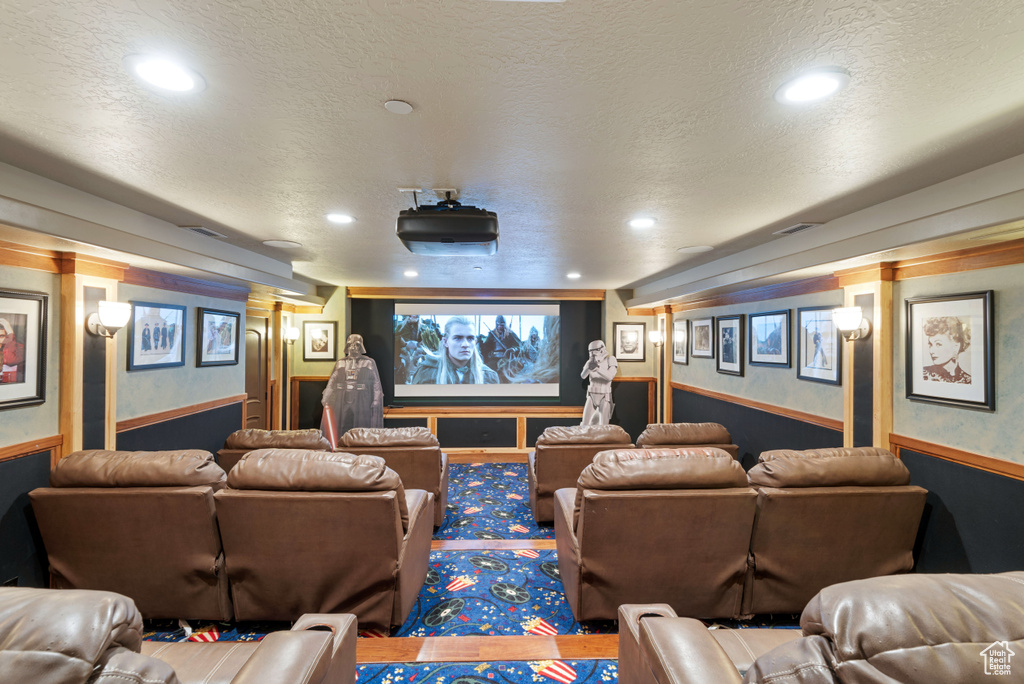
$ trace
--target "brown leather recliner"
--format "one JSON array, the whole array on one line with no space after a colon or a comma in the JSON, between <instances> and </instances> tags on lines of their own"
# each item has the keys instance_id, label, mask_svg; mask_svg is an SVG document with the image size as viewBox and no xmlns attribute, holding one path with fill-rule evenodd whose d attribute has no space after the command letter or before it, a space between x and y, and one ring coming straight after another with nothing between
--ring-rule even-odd
<instances>
[{"instance_id":1,"label":"brown leather recliner","mask_svg":"<svg viewBox=\"0 0 1024 684\"><path fill-rule=\"evenodd\" d=\"M662 449L669 448L713 447L725 450L735 458L739 458L739 446L732 443L731 435L722 424L706 422L704 423L663 423L649 424L637 439L637 447Z\"/></svg>"},{"instance_id":2,"label":"brown leather recliner","mask_svg":"<svg viewBox=\"0 0 1024 684\"><path fill-rule=\"evenodd\" d=\"M631 448L633 444L624 429L617 425L575 425L571 426L555 426L546 428L537 440L535 450L528 455L528 466L527 470L530 508L536 521L540 523L551 523L554 519L554 494L558 489L575 487L577 479L598 452L612 449Z\"/></svg>"},{"instance_id":3,"label":"brown leather recliner","mask_svg":"<svg viewBox=\"0 0 1024 684\"><path fill-rule=\"evenodd\" d=\"M558 564L569 605L576 620L614 619L621 603L666 602L682 614L697 617L735 617L740 611L748 545L755 510L756 492L749 487L741 465L721 449L650 450L636 449L600 452L581 474L576 489L559 489L555 495L555 529Z\"/></svg>"},{"instance_id":4,"label":"brown leather recliner","mask_svg":"<svg viewBox=\"0 0 1024 684\"><path fill-rule=\"evenodd\" d=\"M1024 571L997 574L949 575L908 574L844 582L823 589L809 602L801 616L801 631L761 629L710 630L694 619L656 616L665 613L664 606L623 606L620 612L619 651L619 681L635 684L754 684L850 684L892 682L903 684L931 684L938 683L979 684L995 681L1020 681L1020 663L1007 653L1024 654Z\"/></svg>"},{"instance_id":5,"label":"brown leather recliner","mask_svg":"<svg viewBox=\"0 0 1024 684\"><path fill-rule=\"evenodd\" d=\"M228 475L227 487L215 496L236 620L294 620L306 612L325 613L346 612L356 614L361 626L383 628L404 623L426 578L432 531L432 493L404 488L398 475L379 457L332 452L270 449L253 451L244 456Z\"/></svg>"},{"instance_id":6,"label":"brown leather recliner","mask_svg":"<svg viewBox=\"0 0 1024 684\"><path fill-rule=\"evenodd\" d=\"M223 448L217 452L217 461L227 473L248 451L273 448L284 449L297 449L327 451L333 451L333 447L320 430L315 428L296 430L269 430L251 428L238 430L229 435Z\"/></svg>"},{"instance_id":7,"label":"brown leather recliner","mask_svg":"<svg viewBox=\"0 0 1024 684\"><path fill-rule=\"evenodd\" d=\"M448 490L448 456L442 452L437 438L424 427L407 427L403 428L351 428L339 440L339 451L379 456L385 459L387 466L399 474L404 486L410 489L421 489L431 492L434 497L433 526L438 527L443 523L446 510Z\"/></svg>"},{"instance_id":8,"label":"brown leather recliner","mask_svg":"<svg viewBox=\"0 0 1024 684\"><path fill-rule=\"evenodd\" d=\"M758 489L757 512L750 544L750 560L744 602L744 614L798 613L820 589L844 581L908 572L913 568L913 548L928 491L908 484L911 476L903 463L887 450L873 447L831 448L803 451L780 450L764 452L748 474L750 485Z\"/></svg>"},{"instance_id":9,"label":"brown leather recliner","mask_svg":"<svg viewBox=\"0 0 1024 684\"><path fill-rule=\"evenodd\" d=\"M225 474L209 452L196 450L141 452L90 450L73 453L58 462L50 474L50 488L35 489L29 495L48 555L52 587L116 591L134 600L144 618L229 619L232 613L213 495L225 483Z\"/></svg>"},{"instance_id":10,"label":"brown leather recliner","mask_svg":"<svg viewBox=\"0 0 1024 684\"><path fill-rule=\"evenodd\" d=\"M355 681L356 624L353 615L304 615L290 631L274 632L257 642L175 643L142 641L143 620L134 603L126 596L104 591L19 588L0 588L0 679L5 682L44 684L253 684L284 682L299 684L350 684Z\"/></svg>"}]
</instances>

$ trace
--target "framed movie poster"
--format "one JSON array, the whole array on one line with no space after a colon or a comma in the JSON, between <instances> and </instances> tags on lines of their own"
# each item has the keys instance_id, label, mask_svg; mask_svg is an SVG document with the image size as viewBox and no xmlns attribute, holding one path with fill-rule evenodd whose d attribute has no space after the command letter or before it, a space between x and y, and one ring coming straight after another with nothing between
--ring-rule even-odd
<instances>
[{"instance_id":1,"label":"framed movie poster","mask_svg":"<svg viewBox=\"0 0 1024 684\"><path fill-rule=\"evenodd\" d=\"M790 368L791 364L790 359L790 310L748 314L749 333L748 362L753 365Z\"/></svg>"},{"instance_id":2,"label":"framed movie poster","mask_svg":"<svg viewBox=\"0 0 1024 684\"><path fill-rule=\"evenodd\" d=\"M5 409L45 403L45 382L47 315L48 296L42 293L0 290L0 409Z\"/></svg>"},{"instance_id":3,"label":"framed movie poster","mask_svg":"<svg viewBox=\"0 0 1024 684\"><path fill-rule=\"evenodd\" d=\"M713 318L707 318L703 319L695 319L690 322L691 357L699 358L714 358L713 333Z\"/></svg>"},{"instance_id":4,"label":"framed movie poster","mask_svg":"<svg viewBox=\"0 0 1024 684\"><path fill-rule=\"evenodd\" d=\"M991 291L931 297L917 297L906 300L906 391L907 399L991 411L995 409L994 386L993 295Z\"/></svg>"},{"instance_id":5,"label":"framed movie poster","mask_svg":"<svg viewBox=\"0 0 1024 684\"><path fill-rule=\"evenodd\" d=\"M184 352L186 306L133 301L131 315L128 325L127 371L131 371L179 366L185 365Z\"/></svg>"},{"instance_id":6,"label":"framed movie poster","mask_svg":"<svg viewBox=\"0 0 1024 684\"><path fill-rule=\"evenodd\" d=\"M618 361L644 361L646 349L646 323L613 323L613 332L615 356Z\"/></svg>"},{"instance_id":7,"label":"framed movie poster","mask_svg":"<svg viewBox=\"0 0 1024 684\"><path fill-rule=\"evenodd\" d=\"M841 337L833 321L832 312L833 307L810 307L798 309L797 342L797 378L805 380L837 385L841 384L841 356L842 350Z\"/></svg>"},{"instance_id":8,"label":"framed movie poster","mask_svg":"<svg viewBox=\"0 0 1024 684\"><path fill-rule=\"evenodd\" d=\"M726 374L743 376L743 315L729 315L715 318L716 326L717 372Z\"/></svg>"},{"instance_id":9,"label":"framed movie poster","mask_svg":"<svg viewBox=\"0 0 1024 684\"><path fill-rule=\"evenodd\" d=\"M684 319L682 320L674 319L673 324L672 339L673 359L673 363L685 365L688 364L688 337L689 321Z\"/></svg>"},{"instance_id":10,"label":"framed movie poster","mask_svg":"<svg viewBox=\"0 0 1024 684\"><path fill-rule=\"evenodd\" d=\"M196 355L197 367L236 365L239 360L240 313L199 308L197 318L197 350Z\"/></svg>"},{"instance_id":11,"label":"framed movie poster","mask_svg":"<svg viewBox=\"0 0 1024 684\"><path fill-rule=\"evenodd\" d=\"M335 361L337 357L337 321L303 321L303 361L316 361L320 360Z\"/></svg>"}]
</instances>

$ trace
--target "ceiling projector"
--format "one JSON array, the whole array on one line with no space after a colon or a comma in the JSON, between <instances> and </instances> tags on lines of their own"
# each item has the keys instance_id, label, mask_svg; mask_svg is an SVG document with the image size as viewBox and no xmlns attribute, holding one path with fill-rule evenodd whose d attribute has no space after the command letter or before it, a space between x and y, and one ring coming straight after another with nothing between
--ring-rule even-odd
<instances>
[{"instance_id":1,"label":"ceiling projector","mask_svg":"<svg viewBox=\"0 0 1024 684\"><path fill-rule=\"evenodd\" d=\"M485 256L496 254L498 242L498 225L496 213L470 206L464 206L449 197L433 206L425 205L411 209L400 211L396 226L397 236L412 253L434 256Z\"/></svg>"}]
</instances>

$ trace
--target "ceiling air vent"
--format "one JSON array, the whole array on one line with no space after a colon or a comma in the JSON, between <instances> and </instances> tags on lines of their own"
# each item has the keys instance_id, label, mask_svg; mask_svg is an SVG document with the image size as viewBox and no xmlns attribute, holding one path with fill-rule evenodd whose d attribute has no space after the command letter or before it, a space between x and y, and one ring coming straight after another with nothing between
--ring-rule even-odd
<instances>
[{"instance_id":1,"label":"ceiling air vent","mask_svg":"<svg viewBox=\"0 0 1024 684\"><path fill-rule=\"evenodd\" d=\"M792 226L774 232L773 235L780 235L787 236L802 232L822 225L821 223L799 223Z\"/></svg>"},{"instance_id":2,"label":"ceiling air vent","mask_svg":"<svg viewBox=\"0 0 1024 684\"><path fill-rule=\"evenodd\" d=\"M228 236L203 226L179 226L183 229L206 237L224 239Z\"/></svg>"}]
</instances>

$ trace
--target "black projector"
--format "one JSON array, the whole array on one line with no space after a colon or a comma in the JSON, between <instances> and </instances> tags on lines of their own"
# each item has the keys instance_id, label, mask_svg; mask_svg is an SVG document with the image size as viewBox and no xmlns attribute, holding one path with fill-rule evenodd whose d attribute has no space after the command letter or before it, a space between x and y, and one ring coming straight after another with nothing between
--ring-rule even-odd
<instances>
[{"instance_id":1,"label":"black projector","mask_svg":"<svg viewBox=\"0 0 1024 684\"><path fill-rule=\"evenodd\" d=\"M498 226L496 213L470 206L463 206L455 200L446 200L434 206L426 206L400 211L396 226L397 236L412 253L434 256L488 256L496 253L498 242Z\"/></svg>"}]
</instances>

